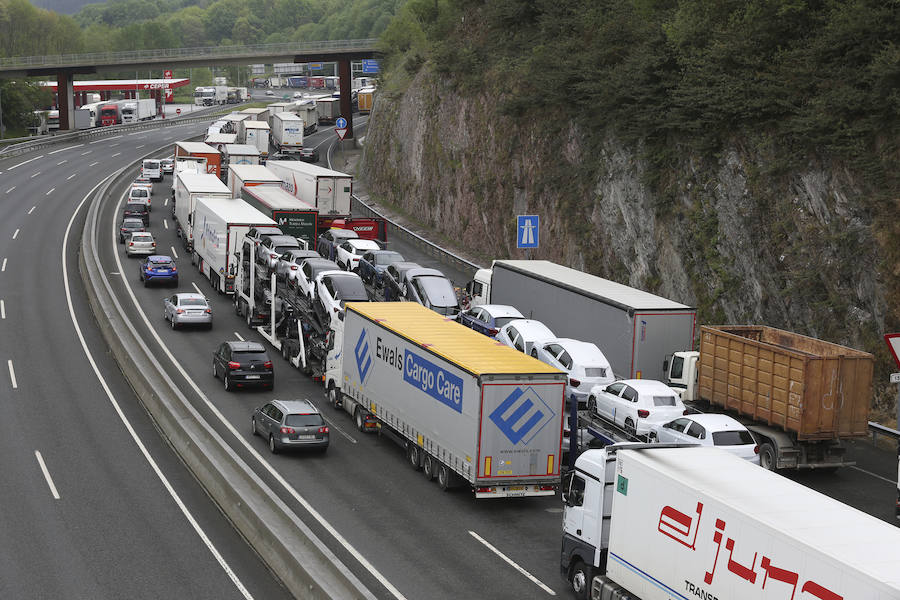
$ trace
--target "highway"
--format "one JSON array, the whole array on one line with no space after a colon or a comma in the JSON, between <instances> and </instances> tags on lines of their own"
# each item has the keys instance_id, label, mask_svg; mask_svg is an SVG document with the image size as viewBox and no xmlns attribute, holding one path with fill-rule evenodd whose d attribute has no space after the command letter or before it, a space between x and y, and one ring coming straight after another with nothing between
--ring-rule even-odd
<instances>
[{"instance_id":1,"label":"highway","mask_svg":"<svg viewBox=\"0 0 900 600\"><path fill-rule=\"evenodd\" d=\"M3 437L0 461L7 474L0 529L9 541L0 557L0 591L6 597L167 597L171 596L285 598L285 593L165 445L107 353L81 291L75 251L84 211L79 202L103 177L161 147L203 133L206 123L74 145L0 161L0 366L9 372L0 376ZM171 176L155 187L151 225L160 252L177 256L181 291L200 291L209 297L215 311L213 330L170 330L162 316L162 298L176 291L170 288L144 288L138 280L138 260L126 258L114 235L125 185L113 188L103 207L101 254L116 292L139 331L197 410L378 598L569 597L568 587L558 574L562 506L559 498L475 501L471 490L442 491L407 465L401 448L388 439L357 432L346 414L328 407L321 387L275 356L275 392L226 392L211 372L212 350L225 339L262 339L234 315L230 299L216 294L183 253L165 199L169 194ZM250 436L251 409L272 398L310 398L332 426L331 446L326 454L269 455L262 439ZM892 520L896 465L891 454L861 443L851 449L861 465L832 474L812 473L790 474L792 478L886 520ZM222 558L221 565L150 467L110 400L111 396ZM444 270L459 286L470 274L453 272L397 240L390 245L412 260ZM335 134L325 127L308 139L324 156ZM111 394L106 392L80 343L76 322ZM66 280L72 300L72 315L68 307ZM27 575L47 572L38 580Z\"/></svg>"}]
</instances>

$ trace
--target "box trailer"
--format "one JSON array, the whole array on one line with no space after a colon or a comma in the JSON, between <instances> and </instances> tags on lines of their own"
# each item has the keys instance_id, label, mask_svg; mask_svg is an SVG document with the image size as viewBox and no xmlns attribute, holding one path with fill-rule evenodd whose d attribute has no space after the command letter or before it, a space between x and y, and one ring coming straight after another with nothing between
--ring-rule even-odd
<instances>
[{"instance_id":1,"label":"box trailer","mask_svg":"<svg viewBox=\"0 0 900 600\"><path fill-rule=\"evenodd\" d=\"M760 463L767 468L832 468L855 464L844 460L845 449L840 440L868 436L868 413L872 395L873 355L858 350L771 327L751 326L702 326L700 332L700 351L675 352L663 362L668 384L680 391L685 401L701 401L709 403L712 410L732 412L740 417L760 441Z\"/></svg>"},{"instance_id":2,"label":"box trailer","mask_svg":"<svg viewBox=\"0 0 900 600\"><path fill-rule=\"evenodd\" d=\"M221 176L221 154L214 147L202 142L179 141L175 143L174 150L174 156L177 163L179 157L192 157L196 159L204 159L206 173L214 174L217 178Z\"/></svg>"},{"instance_id":3,"label":"box trailer","mask_svg":"<svg viewBox=\"0 0 900 600\"><path fill-rule=\"evenodd\" d=\"M271 133L273 145L278 152L298 152L303 148L304 130L304 123L301 117L291 112L282 112L273 115L272 120Z\"/></svg>"},{"instance_id":4,"label":"box trailer","mask_svg":"<svg viewBox=\"0 0 900 600\"><path fill-rule=\"evenodd\" d=\"M293 104L292 100L272 103L267 105L267 117L270 128L272 125L272 119L274 115L289 110Z\"/></svg>"},{"instance_id":5,"label":"box trailer","mask_svg":"<svg viewBox=\"0 0 900 600\"><path fill-rule=\"evenodd\" d=\"M249 116L247 120L268 122L268 108L246 108L242 110L241 109L240 114L245 114Z\"/></svg>"},{"instance_id":6,"label":"box trailer","mask_svg":"<svg viewBox=\"0 0 900 600\"><path fill-rule=\"evenodd\" d=\"M270 128L266 122L258 121L242 121L240 126L243 132L243 144L254 146L258 148L263 162L268 156L269 152Z\"/></svg>"},{"instance_id":7,"label":"box trailer","mask_svg":"<svg viewBox=\"0 0 900 600\"><path fill-rule=\"evenodd\" d=\"M336 119L341 116L340 105L340 98L325 97L317 99L316 104L318 115L318 124L334 124Z\"/></svg>"},{"instance_id":8,"label":"box trailer","mask_svg":"<svg viewBox=\"0 0 900 600\"><path fill-rule=\"evenodd\" d=\"M204 143L214 147L221 153L225 145L230 144L236 144L237 135L233 133L220 133L208 133L205 138Z\"/></svg>"},{"instance_id":9,"label":"box trailer","mask_svg":"<svg viewBox=\"0 0 900 600\"><path fill-rule=\"evenodd\" d=\"M291 110L303 120L304 124L304 135L310 135L318 130L318 114L315 101L311 100L302 100L295 103Z\"/></svg>"},{"instance_id":10,"label":"box trailer","mask_svg":"<svg viewBox=\"0 0 900 600\"><path fill-rule=\"evenodd\" d=\"M358 90L357 96L358 110L360 114L369 114L372 110L375 88L373 87L365 87Z\"/></svg>"},{"instance_id":11,"label":"box trailer","mask_svg":"<svg viewBox=\"0 0 900 600\"><path fill-rule=\"evenodd\" d=\"M547 261L539 260L496 260L490 269L480 269L466 288L472 304L506 304L515 306L527 317L543 321L558 337L568 337L595 343L608 359L617 377L627 379L635 378L662 379L664 359L674 351L692 347L695 333L696 309L637 289Z\"/></svg>"},{"instance_id":12,"label":"box trailer","mask_svg":"<svg viewBox=\"0 0 900 600\"><path fill-rule=\"evenodd\" d=\"M153 120L157 115L157 109L156 100L152 99L136 99L126 102L122 108L122 123L130 123L146 120Z\"/></svg>"},{"instance_id":13,"label":"box trailer","mask_svg":"<svg viewBox=\"0 0 900 600\"><path fill-rule=\"evenodd\" d=\"M900 529L718 448L628 444L619 444L583 453L563 482L564 515L560 570L578 597L611 600L727 599L732 600L842 600L897 600L900 596Z\"/></svg>"},{"instance_id":14,"label":"box trailer","mask_svg":"<svg viewBox=\"0 0 900 600\"><path fill-rule=\"evenodd\" d=\"M201 197L211 197L229 199L233 198L229 189L215 175L190 171L184 171L175 175L175 192L174 215L177 226L177 231L182 240L183 247L189 251L193 248L194 237L193 216L196 206L197 199Z\"/></svg>"},{"instance_id":15,"label":"box trailer","mask_svg":"<svg viewBox=\"0 0 900 600\"><path fill-rule=\"evenodd\" d=\"M219 198L201 197L196 200L193 221L195 234L192 260L217 292L229 294L234 293L234 276L237 270L235 254L240 248L244 238L251 227L264 226L276 226L274 221L238 198Z\"/></svg>"},{"instance_id":16,"label":"box trailer","mask_svg":"<svg viewBox=\"0 0 900 600\"><path fill-rule=\"evenodd\" d=\"M566 374L503 345L415 303L372 303L347 303L343 323L343 356L339 386L342 406L363 428L373 420L404 443L410 463L437 475L439 485L446 490L457 478L473 488L476 498L553 495L558 487Z\"/></svg>"},{"instance_id":17,"label":"box trailer","mask_svg":"<svg viewBox=\"0 0 900 600\"><path fill-rule=\"evenodd\" d=\"M297 238L305 242L307 248L315 248L318 233L317 228L318 212L316 208L295 197L279 187L263 185L241 188L241 197L244 201L275 221L283 233Z\"/></svg>"},{"instance_id":18,"label":"box trailer","mask_svg":"<svg viewBox=\"0 0 900 600\"><path fill-rule=\"evenodd\" d=\"M267 166L283 183L284 189L307 203L316 207L322 217L330 217L349 216L351 212L352 176L316 165L299 161L268 161Z\"/></svg>"},{"instance_id":19,"label":"box trailer","mask_svg":"<svg viewBox=\"0 0 900 600\"><path fill-rule=\"evenodd\" d=\"M243 144L228 144L223 147L223 155L225 162L229 167L233 165L259 165L260 161L260 151L254 146Z\"/></svg>"},{"instance_id":20,"label":"box trailer","mask_svg":"<svg viewBox=\"0 0 900 600\"><path fill-rule=\"evenodd\" d=\"M225 122L220 132L223 133L230 133L237 134L239 131L239 122L245 120L250 120L252 116L242 113L231 113L220 118L219 121Z\"/></svg>"},{"instance_id":21,"label":"box trailer","mask_svg":"<svg viewBox=\"0 0 900 600\"><path fill-rule=\"evenodd\" d=\"M235 198L240 196L242 186L251 187L259 185L282 187L282 182L280 178L265 166L259 165L230 165L228 173L228 187Z\"/></svg>"}]
</instances>

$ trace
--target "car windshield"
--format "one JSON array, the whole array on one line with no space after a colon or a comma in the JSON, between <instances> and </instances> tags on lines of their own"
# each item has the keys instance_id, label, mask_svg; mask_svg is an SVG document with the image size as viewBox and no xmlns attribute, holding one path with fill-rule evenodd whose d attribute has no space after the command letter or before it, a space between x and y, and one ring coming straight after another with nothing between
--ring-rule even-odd
<instances>
[{"instance_id":1,"label":"car windshield","mask_svg":"<svg viewBox=\"0 0 900 600\"><path fill-rule=\"evenodd\" d=\"M127 219L123 221L122 227L127 228L143 228L143 222L138 219Z\"/></svg>"},{"instance_id":2,"label":"car windshield","mask_svg":"<svg viewBox=\"0 0 900 600\"><path fill-rule=\"evenodd\" d=\"M336 294L336 299L347 301L368 301L368 296L361 280L357 277L344 276L342 277L333 277L332 282L334 286Z\"/></svg>"},{"instance_id":3,"label":"car windshield","mask_svg":"<svg viewBox=\"0 0 900 600\"><path fill-rule=\"evenodd\" d=\"M133 197L148 197L148 190L144 188L140 187L132 188L131 195Z\"/></svg>"},{"instance_id":4,"label":"car windshield","mask_svg":"<svg viewBox=\"0 0 900 600\"><path fill-rule=\"evenodd\" d=\"M291 427L301 427L320 426L324 425L323 417L319 414L288 414L285 419L285 425Z\"/></svg>"},{"instance_id":5,"label":"car windshield","mask_svg":"<svg viewBox=\"0 0 900 600\"><path fill-rule=\"evenodd\" d=\"M606 377L607 369L603 367L585 367L585 377Z\"/></svg>"},{"instance_id":6,"label":"car windshield","mask_svg":"<svg viewBox=\"0 0 900 600\"><path fill-rule=\"evenodd\" d=\"M653 396L653 405L659 407L664 407L669 406L673 407L676 406L676 396Z\"/></svg>"},{"instance_id":7,"label":"car windshield","mask_svg":"<svg viewBox=\"0 0 900 600\"><path fill-rule=\"evenodd\" d=\"M388 265L392 263L404 260L402 256L398 253L392 253L382 253L375 255L375 263L379 265Z\"/></svg>"},{"instance_id":8,"label":"car windshield","mask_svg":"<svg viewBox=\"0 0 900 600\"><path fill-rule=\"evenodd\" d=\"M501 328L508 323L513 320L522 317L511 316L509 317L499 317L495 318L494 323L494 328Z\"/></svg>"},{"instance_id":9,"label":"car windshield","mask_svg":"<svg viewBox=\"0 0 900 600\"><path fill-rule=\"evenodd\" d=\"M417 278L420 287L427 297L430 304L434 306L443 307L457 306L458 302L455 292L449 280L443 277L433 276L425 276Z\"/></svg>"},{"instance_id":10,"label":"car windshield","mask_svg":"<svg viewBox=\"0 0 900 600\"><path fill-rule=\"evenodd\" d=\"M206 306L206 301L202 299L198 298L183 298L179 300L179 305L184 306Z\"/></svg>"},{"instance_id":11,"label":"car windshield","mask_svg":"<svg viewBox=\"0 0 900 600\"><path fill-rule=\"evenodd\" d=\"M144 167L150 169L157 169L160 167L160 163L157 161L151 161L147 160L149 161L144 161Z\"/></svg>"},{"instance_id":12,"label":"car windshield","mask_svg":"<svg viewBox=\"0 0 900 600\"><path fill-rule=\"evenodd\" d=\"M255 351L239 351L235 350L232 355L233 360L240 362L259 361L265 362L269 360L267 355L265 352Z\"/></svg>"},{"instance_id":13,"label":"car windshield","mask_svg":"<svg viewBox=\"0 0 900 600\"><path fill-rule=\"evenodd\" d=\"M297 246L276 246L275 251L276 254L282 255L288 251L289 250L296 247Z\"/></svg>"},{"instance_id":14,"label":"car windshield","mask_svg":"<svg viewBox=\"0 0 900 600\"><path fill-rule=\"evenodd\" d=\"M131 239L134 241L140 241L144 242L148 241L152 241L152 235L144 233L133 233Z\"/></svg>"},{"instance_id":15,"label":"car windshield","mask_svg":"<svg viewBox=\"0 0 900 600\"><path fill-rule=\"evenodd\" d=\"M715 446L729 446L748 445L755 444L755 441L750 433L746 430L726 430L728 431L713 432L712 437Z\"/></svg>"}]
</instances>

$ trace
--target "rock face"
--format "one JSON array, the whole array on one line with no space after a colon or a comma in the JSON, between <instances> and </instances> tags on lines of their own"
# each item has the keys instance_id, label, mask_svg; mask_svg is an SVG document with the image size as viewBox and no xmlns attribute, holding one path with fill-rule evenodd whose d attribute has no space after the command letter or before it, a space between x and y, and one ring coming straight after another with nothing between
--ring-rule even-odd
<instances>
[{"instance_id":1,"label":"rock face","mask_svg":"<svg viewBox=\"0 0 900 600\"><path fill-rule=\"evenodd\" d=\"M667 169L651 166L642 147L626 147L611 136L593 139L573 123L559 124L549 114L546 121L519 120L499 112L496 101L484 96L460 96L423 70L402 95L379 94L370 120L362 171L372 195L392 204L486 259L526 256L515 248L514 215L535 213L541 215L541 248L530 257L549 259L698 307L701 323L722 324L761 323L875 352L886 318L885 286L880 274L884 251L872 225L880 209L870 201L864 183L840 165L810 163L801 171L782 172L772 167L765 156L744 151L738 139L712 160L675 148Z\"/></svg>"}]
</instances>

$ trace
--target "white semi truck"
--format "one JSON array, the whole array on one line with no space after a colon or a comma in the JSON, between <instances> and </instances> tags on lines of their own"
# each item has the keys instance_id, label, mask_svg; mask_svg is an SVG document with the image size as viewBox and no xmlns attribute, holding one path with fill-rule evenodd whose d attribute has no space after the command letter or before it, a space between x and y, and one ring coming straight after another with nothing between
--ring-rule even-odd
<instances>
[{"instance_id":1,"label":"white semi truck","mask_svg":"<svg viewBox=\"0 0 900 600\"><path fill-rule=\"evenodd\" d=\"M301 117L291 112L279 112L271 116L271 136L274 147L279 152L298 152L303 148L304 134L304 123Z\"/></svg>"},{"instance_id":2,"label":"white semi truck","mask_svg":"<svg viewBox=\"0 0 900 600\"><path fill-rule=\"evenodd\" d=\"M349 302L340 317L331 319L335 334L325 374L329 400L353 416L358 430L373 430L376 425L405 445L407 459L414 468L423 470L427 480L435 477L443 490L458 482L473 488L476 498L488 498L553 495L558 486L563 420L565 374L440 315L416 303Z\"/></svg>"},{"instance_id":3,"label":"white semi truck","mask_svg":"<svg viewBox=\"0 0 900 600\"><path fill-rule=\"evenodd\" d=\"M179 236L181 237L184 248L190 252L193 248L194 240L193 216L198 198L203 197L222 198L229 199L233 197L228 187L212 174L200 173L193 171L182 171L175 176L175 202L174 215Z\"/></svg>"},{"instance_id":4,"label":"white semi truck","mask_svg":"<svg viewBox=\"0 0 900 600\"><path fill-rule=\"evenodd\" d=\"M317 207L321 216L349 216L351 212L352 176L344 173L300 161L268 161L267 168L281 179L286 190L305 202Z\"/></svg>"},{"instance_id":5,"label":"white semi truck","mask_svg":"<svg viewBox=\"0 0 900 600\"><path fill-rule=\"evenodd\" d=\"M579 599L616 600L728 599L733 600L895 600L900 598L900 529L720 449L709 447L668 447L658 444L618 444L584 452L563 481L564 516L560 569Z\"/></svg>"},{"instance_id":6,"label":"white semi truck","mask_svg":"<svg viewBox=\"0 0 900 600\"><path fill-rule=\"evenodd\" d=\"M157 115L157 107L155 99L135 99L127 102L121 107L122 123L133 123L135 122L154 119Z\"/></svg>"}]
</instances>

